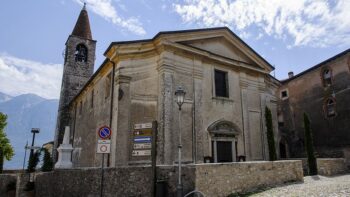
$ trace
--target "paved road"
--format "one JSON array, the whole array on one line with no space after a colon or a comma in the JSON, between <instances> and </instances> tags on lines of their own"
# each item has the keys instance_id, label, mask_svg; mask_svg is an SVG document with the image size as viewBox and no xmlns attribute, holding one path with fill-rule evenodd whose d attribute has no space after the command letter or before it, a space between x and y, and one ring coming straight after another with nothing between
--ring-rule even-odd
<instances>
[{"instance_id":1,"label":"paved road","mask_svg":"<svg viewBox=\"0 0 350 197\"><path fill-rule=\"evenodd\" d=\"M315 176L310 176L304 177L304 183L291 184L278 187L267 190L263 192L255 194L251 196L258 197L259 196L266 197L324 197L350 197L350 174L338 176L333 177Z\"/></svg>"}]
</instances>

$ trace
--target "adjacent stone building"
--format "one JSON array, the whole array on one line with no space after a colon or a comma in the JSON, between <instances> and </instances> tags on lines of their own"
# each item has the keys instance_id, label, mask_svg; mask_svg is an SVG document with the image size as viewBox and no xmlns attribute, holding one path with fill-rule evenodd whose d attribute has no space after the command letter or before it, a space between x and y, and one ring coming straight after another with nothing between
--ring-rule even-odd
<instances>
[{"instance_id":1,"label":"adjacent stone building","mask_svg":"<svg viewBox=\"0 0 350 197\"><path fill-rule=\"evenodd\" d=\"M305 157L304 142L303 113L306 112L311 120L311 126L313 133L314 146L318 157L342 157L350 153L350 105L349 101L350 95L350 49L341 53L322 62L299 74L294 76L290 73L289 79L282 81L279 89L280 103L278 112L279 132L279 146L281 158L290 157Z\"/></svg>"}]
</instances>

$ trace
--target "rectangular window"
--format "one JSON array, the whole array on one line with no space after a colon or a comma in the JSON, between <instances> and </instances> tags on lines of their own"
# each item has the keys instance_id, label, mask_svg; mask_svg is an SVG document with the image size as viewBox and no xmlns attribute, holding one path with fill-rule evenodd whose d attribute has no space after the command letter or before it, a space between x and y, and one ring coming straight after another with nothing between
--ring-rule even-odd
<instances>
[{"instance_id":1,"label":"rectangular window","mask_svg":"<svg viewBox=\"0 0 350 197\"><path fill-rule=\"evenodd\" d=\"M288 94L287 90L283 90L282 92L281 90L281 98L284 99L288 98Z\"/></svg>"},{"instance_id":2,"label":"rectangular window","mask_svg":"<svg viewBox=\"0 0 350 197\"><path fill-rule=\"evenodd\" d=\"M215 93L216 97L229 97L228 91L227 78L227 72L222 71L218 70L215 70Z\"/></svg>"}]
</instances>

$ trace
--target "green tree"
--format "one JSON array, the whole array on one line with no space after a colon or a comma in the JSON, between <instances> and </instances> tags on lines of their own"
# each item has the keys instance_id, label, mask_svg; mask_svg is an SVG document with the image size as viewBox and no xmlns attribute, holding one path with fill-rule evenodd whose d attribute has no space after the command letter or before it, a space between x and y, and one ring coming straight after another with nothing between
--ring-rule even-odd
<instances>
[{"instance_id":1,"label":"green tree","mask_svg":"<svg viewBox=\"0 0 350 197\"><path fill-rule=\"evenodd\" d=\"M266 106L265 109L265 119L267 131L267 137L269 152L269 160L271 161L275 161L277 158L275 146L274 136L273 131L272 114L270 109Z\"/></svg>"},{"instance_id":2,"label":"green tree","mask_svg":"<svg viewBox=\"0 0 350 197\"><path fill-rule=\"evenodd\" d=\"M39 163L41 152L42 151L39 150L35 151L35 152L31 158L30 156L28 163L27 172L32 173L30 172L35 172L37 164Z\"/></svg>"},{"instance_id":3,"label":"green tree","mask_svg":"<svg viewBox=\"0 0 350 197\"><path fill-rule=\"evenodd\" d=\"M43 164L41 168L42 171L45 172L52 171L53 167L53 162L49 151L45 148L41 149L44 151Z\"/></svg>"},{"instance_id":4,"label":"green tree","mask_svg":"<svg viewBox=\"0 0 350 197\"><path fill-rule=\"evenodd\" d=\"M7 115L6 115L1 112L0 113L0 173L4 172L3 171L3 169L4 159L9 160L7 161L11 160L14 155L14 150L10 143L10 140L8 139L6 134L4 130L7 124Z\"/></svg>"},{"instance_id":5,"label":"green tree","mask_svg":"<svg viewBox=\"0 0 350 197\"><path fill-rule=\"evenodd\" d=\"M307 153L308 161L309 175L316 175L318 174L317 169L317 163L316 158L314 152L312 135L312 131L310 125L310 120L307 114L305 112L304 115L304 120L305 138L306 151Z\"/></svg>"}]
</instances>

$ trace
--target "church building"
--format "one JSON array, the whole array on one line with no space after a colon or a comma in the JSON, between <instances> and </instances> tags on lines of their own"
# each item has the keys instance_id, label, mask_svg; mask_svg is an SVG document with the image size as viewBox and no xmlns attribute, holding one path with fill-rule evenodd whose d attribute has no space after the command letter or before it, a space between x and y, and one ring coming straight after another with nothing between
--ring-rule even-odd
<instances>
[{"instance_id":1,"label":"church building","mask_svg":"<svg viewBox=\"0 0 350 197\"><path fill-rule=\"evenodd\" d=\"M105 52L105 60L95 73L93 73L96 41L92 39L87 12L84 8L80 14L76 26L67 41L58 120L55 141L55 147L61 142L65 126L70 126L73 149L72 160L74 167L95 167L101 165L102 154L96 153L97 143L100 138L96 132L103 126L108 126L111 130L111 153L104 159L108 166L118 166L147 164L151 163L150 140L156 145L156 160L158 165L172 165L178 161L178 152L179 131L181 131L182 151L182 163L204 163L206 158L212 162L233 162L239 159L252 160L268 160L268 152L264 112L267 105L273 113L273 124L277 139L277 98L275 94L280 83L269 74L274 68L227 27L160 32L152 38L143 40L112 42ZM181 112L176 102L175 90L181 87L186 93ZM146 129L153 121L157 121L157 135L153 140L149 130L139 130L143 125Z\"/></svg>"}]
</instances>

